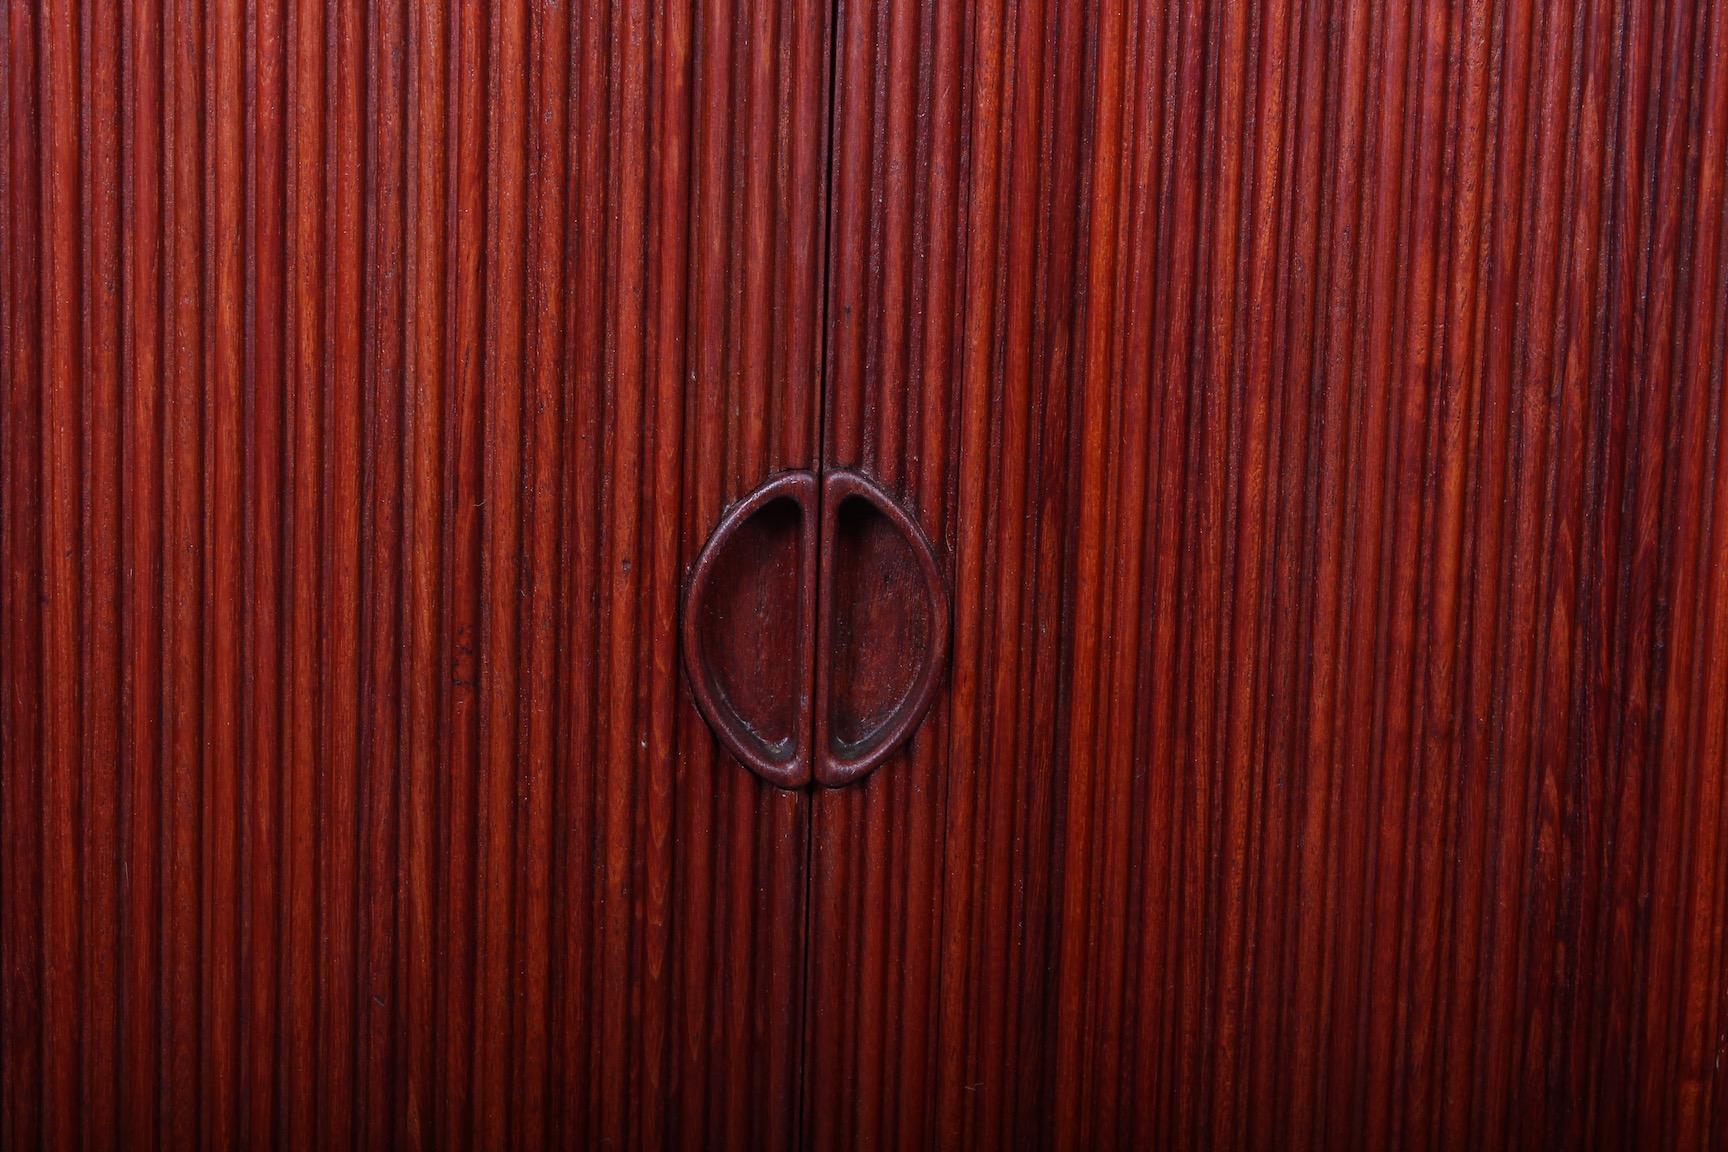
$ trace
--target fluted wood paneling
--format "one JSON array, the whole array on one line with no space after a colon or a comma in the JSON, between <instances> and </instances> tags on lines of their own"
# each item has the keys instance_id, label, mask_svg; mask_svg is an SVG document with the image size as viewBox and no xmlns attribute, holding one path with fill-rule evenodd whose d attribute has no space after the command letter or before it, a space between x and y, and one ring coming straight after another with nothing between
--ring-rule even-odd
<instances>
[{"instance_id":1,"label":"fluted wood paneling","mask_svg":"<svg viewBox=\"0 0 1728 1152\"><path fill-rule=\"evenodd\" d=\"M825 452L888 480L941 542L956 603L951 685L909 749L857 789L816 797L808 1134L816 1146L1715 1147L1728 1140L1728 851L1728 600L1723 379L1728 10L1712 0L1341 0L842 3L838 9Z\"/></svg>"},{"instance_id":2,"label":"fluted wood paneling","mask_svg":"<svg viewBox=\"0 0 1728 1152\"><path fill-rule=\"evenodd\" d=\"M775 469L816 464L829 11L815 2L454 5L340 0L154 0L7 6L0 66L4 495L4 763L0 767L4 1146L787 1146L797 1126L808 798L768 788L720 754L681 689L675 635L681 577L725 503Z\"/></svg>"},{"instance_id":3,"label":"fluted wood paneling","mask_svg":"<svg viewBox=\"0 0 1728 1152\"><path fill-rule=\"evenodd\" d=\"M67 1146L1717 1147L1728 1144L1728 388L1728 6L1720 0L592 0L453 5L412 0L10 0L0 36L0 1144ZM912 743L855 788L789 794L764 785L717 749L680 680L675 628L681 579L724 507L778 469L861 467L918 516L952 585L950 676Z\"/></svg>"}]
</instances>

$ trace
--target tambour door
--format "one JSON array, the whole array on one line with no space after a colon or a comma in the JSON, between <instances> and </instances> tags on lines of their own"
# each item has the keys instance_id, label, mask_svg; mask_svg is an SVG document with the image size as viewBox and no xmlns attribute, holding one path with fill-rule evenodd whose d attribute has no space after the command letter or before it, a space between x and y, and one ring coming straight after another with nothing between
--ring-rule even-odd
<instances>
[{"instance_id":1,"label":"tambour door","mask_svg":"<svg viewBox=\"0 0 1728 1152\"><path fill-rule=\"evenodd\" d=\"M813 1147L1718 1148L1728 1144L1728 798L1728 475L1724 216L1728 186L1728 8L1715 0L961 0L839 0L836 10L823 463L871 473L919 516L951 588L952 644L947 684L907 748L858 782L814 795L804 1133Z\"/></svg>"},{"instance_id":2,"label":"tambour door","mask_svg":"<svg viewBox=\"0 0 1728 1152\"><path fill-rule=\"evenodd\" d=\"M683 576L720 511L771 473L817 462L829 11L822 2L498 4L328 0L8 4L0 29L3 507L0 1018L0 1145L158 1147L788 1147L798 1127L808 796L764 784L719 751L682 685L677 634Z\"/></svg>"}]
</instances>

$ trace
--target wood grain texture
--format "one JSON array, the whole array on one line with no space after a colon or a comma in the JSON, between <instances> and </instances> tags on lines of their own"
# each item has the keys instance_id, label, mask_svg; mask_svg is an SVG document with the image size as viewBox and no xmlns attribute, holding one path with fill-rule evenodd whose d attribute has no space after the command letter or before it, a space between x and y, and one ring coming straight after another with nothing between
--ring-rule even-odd
<instances>
[{"instance_id":1,"label":"wood grain texture","mask_svg":"<svg viewBox=\"0 0 1728 1152\"><path fill-rule=\"evenodd\" d=\"M1724 0L512 0L9 0L0 30L0 1146L1722 1148L1728 1141L1728 8ZM678 592L723 509L779 469L859 468L918 518L953 596L950 671L912 741L853 788L794 794L764 784L717 748L680 679Z\"/></svg>"},{"instance_id":2,"label":"wood grain texture","mask_svg":"<svg viewBox=\"0 0 1728 1152\"><path fill-rule=\"evenodd\" d=\"M1101 0L1081 7L1027 0L839 3L825 460L871 471L915 506L948 565L956 599L952 683L908 751L859 787L816 799L807 1136L818 1147L1719 1147L1728 1136L1728 859L1722 841L1728 724L1723 442L1728 9L1709 0L1420 0Z\"/></svg>"},{"instance_id":3,"label":"wood grain texture","mask_svg":"<svg viewBox=\"0 0 1728 1152\"><path fill-rule=\"evenodd\" d=\"M777 468L816 466L829 12L813 2L457 5L339 0L8 3L0 43L0 226L4 580L0 1093L4 1147L789 1146L796 1134L808 800L765 786L719 753L681 688L675 627L682 576L723 506Z\"/></svg>"}]
</instances>

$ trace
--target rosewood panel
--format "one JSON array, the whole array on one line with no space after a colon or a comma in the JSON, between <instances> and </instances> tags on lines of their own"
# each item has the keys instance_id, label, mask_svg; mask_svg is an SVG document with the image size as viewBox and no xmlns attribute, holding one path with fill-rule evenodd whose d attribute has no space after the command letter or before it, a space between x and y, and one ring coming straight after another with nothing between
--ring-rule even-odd
<instances>
[{"instance_id":1,"label":"rosewood panel","mask_svg":"<svg viewBox=\"0 0 1728 1152\"><path fill-rule=\"evenodd\" d=\"M0 20L0 440L4 440L0 686L0 1143L7 1147L788 1146L798 1122L808 799L768 787L718 749L684 692L677 653L678 592L723 507L778 469L816 466L829 8L807 0L457 4L388 0L153 0L17 3Z\"/></svg>"},{"instance_id":2,"label":"rosewood panel","mask_svg":"<svg viewBox=\"0 0 1728 1152\"><path fill-rule=\"evenodd\" d=\"M816 798L807 1137L834 1146L1706 1148L1728 1141L1728 809L1728 558L1725 399L1728 9L1715 0L1258 0L981 0L964 2L839 4L825 453L904 494L935 541L955 589L952 678L908 749L859 786Z\"/></svg>"}]
</instances>

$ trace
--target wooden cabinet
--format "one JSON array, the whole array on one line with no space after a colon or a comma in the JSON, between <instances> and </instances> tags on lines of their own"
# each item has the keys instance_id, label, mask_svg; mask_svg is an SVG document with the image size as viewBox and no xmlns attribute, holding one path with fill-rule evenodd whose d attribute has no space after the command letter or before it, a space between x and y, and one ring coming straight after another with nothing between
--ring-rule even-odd
<instances>
[{"instance_id":1,"label":"wooden cabinet","mask_svg":"<svg viewBox=\"0 0 1728 1152\"><path fill-rule=\"evenodd\" d=\"M499 0L9 0L0 43L0 1146L1721 1148L1728 1137L1728 4L1718 0Z\"/></svg>"}]
</instances>

